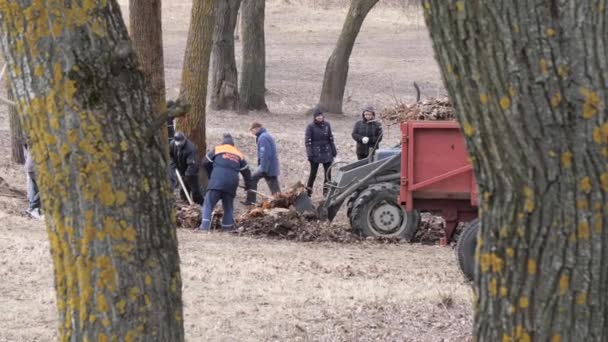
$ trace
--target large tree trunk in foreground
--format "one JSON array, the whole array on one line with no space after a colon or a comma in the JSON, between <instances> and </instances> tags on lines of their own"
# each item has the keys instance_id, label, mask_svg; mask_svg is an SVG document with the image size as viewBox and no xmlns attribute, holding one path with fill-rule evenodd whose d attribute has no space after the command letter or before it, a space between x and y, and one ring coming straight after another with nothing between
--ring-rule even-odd
<instances>
[{"instance_id":1,"label":"large tree trunk in foreground","mask_svg":"<svg viewBox=\"0 0 608 342\"><path fill-rule=\"evenodd\" d=\"M326 65L320 99L318 106L331 113L342 113L342 107L349 66L349 59L351 55L356 38L362 26L365 17L379 0L353 0L348 11L342 30L335 48Z\"/></svg>"},{"instance_id":2,"label":"large tree trunk in foreground","mask_svg":"<svg viewBox=\"0 0 608 342\"><path fill-rule=\"evenodd\" d=\"M241 109L246 110L268 110L265 100L265 35L264 30L265 0L243 0L241 9L242 15L242 41L243 47L242 54L241 83L239 88Z\"/></svg>"},{"instance_id":3,"label":"large tree trunk in foreground","mask_svg":"<svg viewBox=\"0 0 608 342\"><path fill-rule=\"evenodd\" d=\"M238 91L238 80L235 56L235 43L234 38L235 28L237 21L237 14L240 6L241 0L224 0L218 2L218 6L216 10L216 21L213 39L212 62L212 87L210 105L214 110L237 110L239 98Z\"/></svg>"},{"instance_id":4,"label":"large tree trunk in foreground","mask_svg":"<svg viewBox=\"0 0 608 342\"><path fill-rule=\"evenodd\" d=\"M140 65L144 75L150 85L150 89L153 105L154 113L159 115L165 111L166 104L165 91L162 28L162 11L161 0L129 0L129 23L131 39L134 47L139 57ZM159 131L159 135L162 139L162 142L167 143L167 128L163 126Z\"/></svg>"},{"instance_id":5,"label":"large tree trunk in foreground","mask_svg":"<svg viewBox=\"0 0 608 342\"><path fill-rule=\"evenodd\" d=\"M189 115L178 120L178 127L198 148L198 156L201 161L206 153L206 103L209 68L209 62L212 45L212 38L215 20L216 0L193 0L191 19L183 66L180 93L180 97L192 105Z\"/></svg>"},{"instance_id":6,"label":"large tree trunk in foreground","mask_svg":"<svg viewBox=\"0 0 608 342\"><path fill-rule=\"evenodd\" d=\"M6 2L0 7L1 45L8 64L12 85L32 148L45 215L53 261L59 323L59 341L183 341L183 331L180 270L176 234L167 176L167 165L158 136L143 141L152 121L152 105L123 21L117 3L113 0L69 1L51 2L22 0Z\"/></svg>"},{"instance_id":7,"label":"large tree trunk in foreground","mask_svg":"<svg viewBox=\"0 0 608 342\"><path fill-rule=\"evenodd\" d=\"M456 1L433 0L423 2L427 22L447 87L456 107L474 163L483 203L482 231L479 238L479 266L475 282L477 293L474 335L481 341L607 341L608 336L608 230L606 226L608 205L608 132L607 97L608 51L605 1L572 2L512 0L493 2L482 0Z\"/></svg>"},{"instance_id":8,"label":"large tree trunk in foreground","mask_svg":"<svg viewBox=\"0 0 608 342\"><path fill-rule=\"evenodd\" d=\"M11 105L7 105L7 109L9 116L9 120L11 140L11 160L16 163L21 165L25 163L25 159L23 147L26 142L24 133L20 118L18 114L17 107ZM13 101L15 100L13 94L8 77L6 77L5 80L7 99Z\"/></svg>"}]
</instances>

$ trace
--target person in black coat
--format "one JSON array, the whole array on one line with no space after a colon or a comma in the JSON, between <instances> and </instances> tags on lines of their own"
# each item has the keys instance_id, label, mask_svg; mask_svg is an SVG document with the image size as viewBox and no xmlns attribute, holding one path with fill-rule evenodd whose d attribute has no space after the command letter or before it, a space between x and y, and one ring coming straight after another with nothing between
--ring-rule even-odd
<instances>
[{"instance_id":1,"label":"person in black coat","mask_svg":"<svg viewBox=\"0 0 608 342\"><path fill-rule=\"evenodd\" d=\"M328 171L337 153L332 131L329 122L325 121L323 113L318 107L314 112L314 121L307 126L305 136L305 144L307 153L307 157L311 168L309 178L307 184L308 194L311 195L318 170L320 164L322 164L324 169L324 184L329 180L330 176ZM325 185L323 186L323 195L325 196L328 190Z\"/></svg>"},{"instance_id":2,"label":"person in black coat","mask_svg":"<svg viewBox=\"0 0 608 342\"><path fill-rule=\"evenodd\" d=\"M352 136L356 143L356 153L359 160L367 158L369 156L370 150L377 148L382 138L382 128L380 122L375 120L375 112L374 108L370 106L366 106L362 112L362 119L356 123L353 129Z\"/></svg>"},{"instance_id":3,"label":"person in black coat","mask_svg":"<svg viewBox=\"0 0 608 342\"><path fill-rule=\"evenodd\" d=\"M200 187L198 177L199 164L197 158L197 148L192 142L188 140L182 132L176 132L173 139L170 144L170 167L172 172L178 171L182 179L187 190L191 195L194 202L201 205L203 202L203 198ZM180 197L185 201L187 198L182 188L180 191Z\"/></svg>"}]
</instances>

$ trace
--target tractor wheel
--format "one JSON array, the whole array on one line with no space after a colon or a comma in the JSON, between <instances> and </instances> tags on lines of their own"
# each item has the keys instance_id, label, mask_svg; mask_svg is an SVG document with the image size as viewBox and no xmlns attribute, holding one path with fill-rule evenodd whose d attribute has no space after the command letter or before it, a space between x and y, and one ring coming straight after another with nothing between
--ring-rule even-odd
<instances>
[{"instance_id":1,"label":"tractor wheel","mask_svg":"<svg viewBox=\"0 0 608 342\"><path fill-rule=\"evenodd\" d=\"M481 227L481 223L479 219L474 219L462 233L459 238L456 246L458 260L460 268L464 275L469 280L473 280L474 278L476 264L475 259L475 253L477 245L477 236Z\"/></svg>"},{"instance_id":2,"label":"tractor wheel","mask_svg":"<svg viewBox=\"0 0 608 342\"><path fill-rule=\"evenodd\" d=\"M360 193L359 191L355 192L348 198L347 203L347 216L351 225L352 228L352 217L351 215L354 204Z\"/></svg>"},{"instance_id":3,"label":"tractor wheel","mask_svg":"<svg viewBox=\"0 0 608 342\"><path fill-rule=\"evenodd\" d=\"M398 202L398 198L400 189L398 184L388 183L381 183L373 185L362 191L355 201L351 212L350 219L353 230L364 236L387 237L396 237L403 238L409 241L414 237L419 223L419 216L417 212L406 212Z\"/></svg>"}]
</instances>

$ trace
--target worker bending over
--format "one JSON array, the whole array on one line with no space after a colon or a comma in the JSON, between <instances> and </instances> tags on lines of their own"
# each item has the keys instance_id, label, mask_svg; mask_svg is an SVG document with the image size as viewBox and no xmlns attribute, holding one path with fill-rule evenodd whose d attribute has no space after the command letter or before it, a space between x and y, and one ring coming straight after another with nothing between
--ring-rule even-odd
<instances>
[{"instance_id":1,"label":"worker bending over","mask_svg":"<svg viewBox=\"0 0 608 342\"><path fill-rule=\"evenodd\" d=\"M234 226L234 209L233 205L239 182L239 172L243 175L246 190L250 189L251 181L251 173L242 153L234 146L234 142L232 136L227 133L223 135L223 144L216 147L207 154L202 166L206 167L209 177L207 191L202 209L202 219L200 230L207 231L210 229L213 210L218 201L222 200L224 212L222 220L222 230L231 230Z\"/></svg>"}]
</instances>

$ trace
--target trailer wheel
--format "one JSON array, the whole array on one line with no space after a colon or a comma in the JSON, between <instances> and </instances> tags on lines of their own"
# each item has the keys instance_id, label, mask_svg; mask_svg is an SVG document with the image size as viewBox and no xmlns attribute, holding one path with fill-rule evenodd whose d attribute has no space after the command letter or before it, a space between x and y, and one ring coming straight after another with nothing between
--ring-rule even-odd
<instances>
[{"instance_id":1,"label":"trailer wheel","mask_svg":"<svg viewBox=\"0 0 608 342\"><path fill-rule=\"evenodd\" d=\"M398 184L388 183L381 183L370 186L360 194L354 202L350 217L351 225L354 231L364 236L387 237L399 237L410 241L414 236L418 226L419 216L416 211L406 212L398 202L398 198L400 189Z\"/></svg>"},{"instance_id":2,"label":"trailer wheel","mask_svg":"<svg viewBox=\"0 0 608 342\"><path fill-rule=\"evenodd\" d=\"M464 275L469 280L473 280L474 278L476 264L475 259L475 253L477 245L477 236L481 226L481 223L479 219L474 219L468 226L459 237L456 248L457 252L457 256L460 268Z\"/></svg>"}]
</instances>

